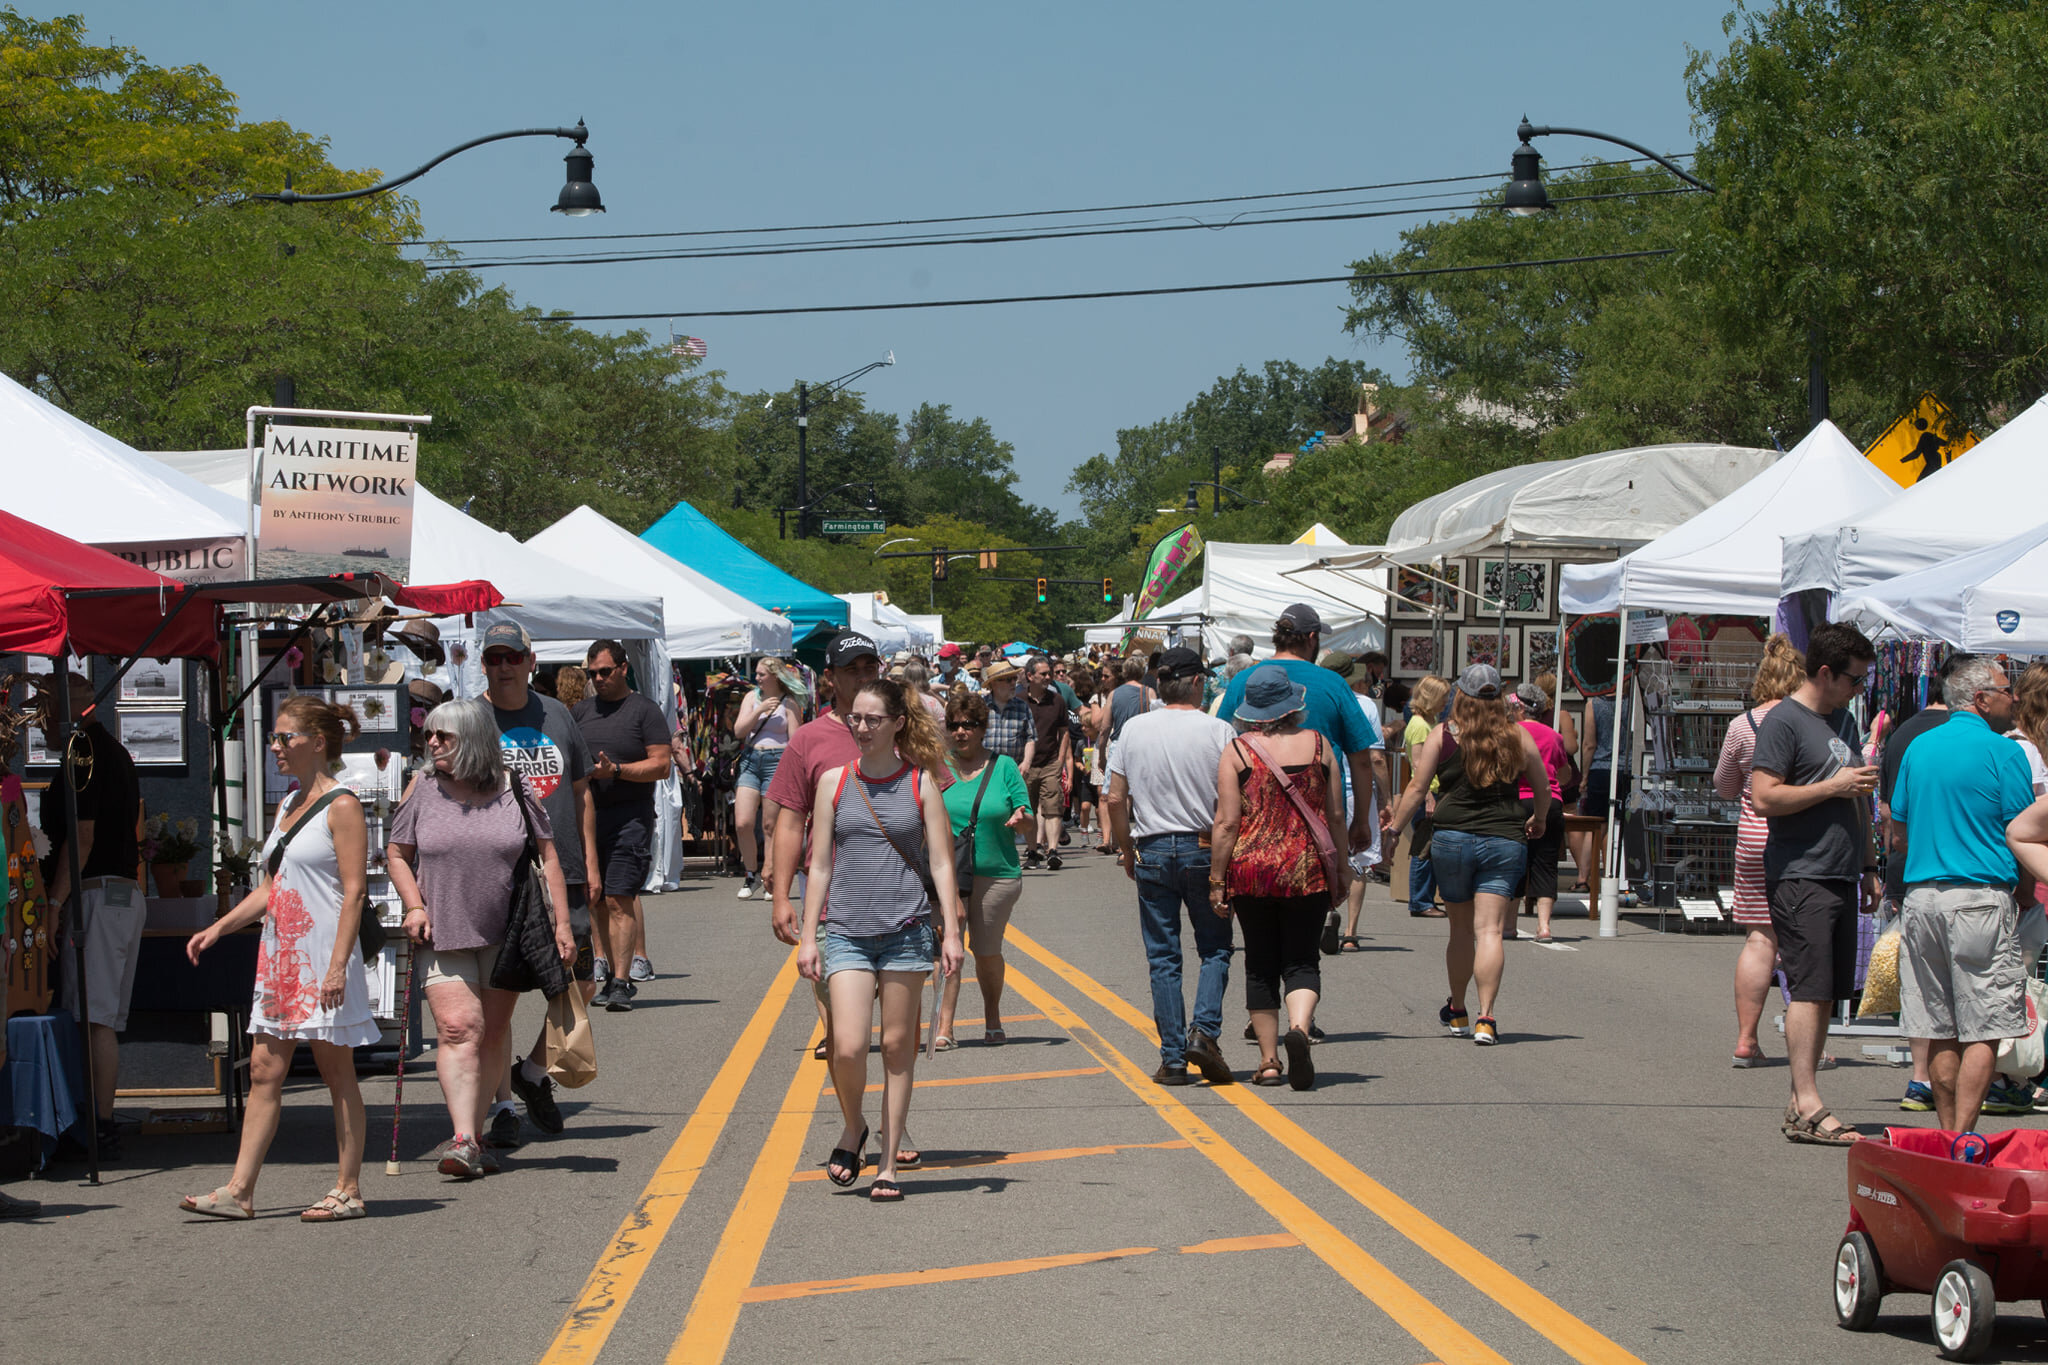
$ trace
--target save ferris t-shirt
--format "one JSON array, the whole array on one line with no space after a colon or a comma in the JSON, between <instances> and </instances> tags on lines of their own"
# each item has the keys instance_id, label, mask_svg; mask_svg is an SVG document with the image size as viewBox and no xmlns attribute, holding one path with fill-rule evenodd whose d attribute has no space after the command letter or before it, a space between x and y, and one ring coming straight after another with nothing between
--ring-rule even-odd
<instances>
[{"instance_id":1,"label":"save ferris t-shirt","mask_svg":"<svg viewBox=\"0 0 2048 1365\"><path fill-rule=\"evenodd\" d=\"M555 833L556 852L566 884L587 884L581 821L572 784L587 778L591 767L589 752L577 724L560 701L529 689L526 705L514 711L493 707L508 768L523 777L530 793L539 800Z\"/></svg>"}]
</instances>

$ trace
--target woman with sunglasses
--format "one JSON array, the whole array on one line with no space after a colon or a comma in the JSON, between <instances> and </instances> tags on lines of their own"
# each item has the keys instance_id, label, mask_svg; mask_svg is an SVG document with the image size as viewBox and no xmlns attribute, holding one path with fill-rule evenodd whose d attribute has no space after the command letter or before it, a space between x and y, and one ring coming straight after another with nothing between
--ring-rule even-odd
<instances>
[{"instance_id":1,"label":"woman with sunglasses","mask_svg":"<svg viewBox=\"0 0 2048 1365\"><path fill-rule=\"evenodd\" d=\"M913 1088L922 985L936 962L947 977L957 973L963 957L950 821L939 789L945 750L930 714L898 683L885 679L867 683L856 695L845 722L859 749L859 761L821 773L814 794L811 855L796 965L806 979L825 982L830 998L830 1071L845 1125L826 1165L827 1178L840 1187L854 1184L862 1168L869 1132L862 1110L874 999L879 985L884 1079L878 1171L868 1193L871 1202L896 1202L904 1196L895 1178ZM930 918L934 893L944 932L936 937ZM820 928L828 895L832 918Z\"/></svg>"},{"instance_id":2,"label":"woman with sunglasses","mask_svg":"<svg viewBox=\"0 0 2048 1365\"><path fill-rule=\"evenodd\" d=\"M428 715L426 726L431 772L422 776L393 819L387 847L388 875L405 908L404 931L426 958L425 994L435 1025L437 1074L455 1133L438 1157L440 1173L467 1180L498 1170L498 1157L480 1142L498 1079L507 1076L510 1062L510 1025L518 994L489 985L505 938L515 871L532 830L554 919L556 949L565 965L578 954L568 917L568 898L545 805L509 779L495 714L487 698L446 701Z\"/></svg>"},{"instance_id":3,"label":"woman with sunglasses","mask_svg":"<svg viewBox=\"0 0 2048 1365\"><path fill-rule=\"evenodd\" d=\"M255 1187L280 1120L282 1087L299 1041L308 1041L334 1106L340 1169L333 1189L299 1215L302 1222L321 1223L361 1218L367 1212L359 1186L367 1121L351 1049L378 1042L357 935L366 906L367 827L361 803L331 775L346 738L361 733L354 711L307 694L284 702L267 742L281 769L295 782L264 848L262 882L233 911L188 940L187 957L194 963L223 936L263 920L251 1017L250 1089L235 1170L226 1186L179 1202L185 1211L240 1221L252 1218Z\"/></svg>"},{"instance_id":4,"label":"woman with sunglasses","mask_svg":"<svg viewBox=\"0 0 2048 1365\"><path fill-rule=\"evenodd\" d=\"M1008 755L991 755L982 742L988 723L988 703L962 687L946 703L945 726L951 753L945 763L954 780L943 795L955 841L966 836L973 821L972 885L965 907L968 949L975 961L985 1017L984 1043L998 1045L1007 1041L1000 1010L1006 964L1002 955L1003 938L1023 885L1014 834L1031 823L1030 801L1022 772ZM947 976L934 1026L934 1050L951 1050L961 978L956 974Z\"/></svg>"}]
</instances>

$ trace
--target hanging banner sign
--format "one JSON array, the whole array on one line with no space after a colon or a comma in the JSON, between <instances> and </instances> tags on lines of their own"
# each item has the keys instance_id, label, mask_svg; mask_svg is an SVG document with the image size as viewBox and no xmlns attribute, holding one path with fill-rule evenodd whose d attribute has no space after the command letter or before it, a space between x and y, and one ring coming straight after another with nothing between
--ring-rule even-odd
<instances>
[{"instance_id":1,"label":"hanging banner sign","mask_svg":"<svg viewBox=\"0 0 2048 1365\"><path fill-rule=\"evenodd\" d=\"M1166 599L1177 581L1202 553L1205 541L1192 522L1164 535L1155 545L1142 578L1140 590L1132 608L1132 620L1141 620ZM1123 648L1128 649L1137 631L1125 631Z\"/></svg>"},{"instance_id":2,"label":"hanging banner sign","mask_svg":"<svg viewBox=\"0 0 2048 1365\"><path fill-rule=\"evenodd\" d=\"M260 468L261 484L256 571L259 578L301 577L375 571L402 583L408 580L418 442L416 433L270 425L265 428Z\"/></svg>"},{"instance_id":3,"label":"hanging banner sign","mask_svg":"<svg viewBox=\"0 0 2048 1365\"><path fill-rule=\"evenodd\" d=\"M178 581L195 584L234 581L248 577L244 561L244 543L240 538L221 540L194 540L106 544L99 547L141 567Z\"/></svg>"}]
</instances>

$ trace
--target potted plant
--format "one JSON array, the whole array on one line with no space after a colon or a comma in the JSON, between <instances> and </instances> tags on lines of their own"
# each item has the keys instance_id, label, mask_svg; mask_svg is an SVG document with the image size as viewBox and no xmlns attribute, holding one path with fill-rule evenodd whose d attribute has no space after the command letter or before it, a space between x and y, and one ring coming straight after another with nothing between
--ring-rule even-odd
<instances>
[{"instance_id":1,"label":"potted plant","mask_svg":"<svg viewBox=\"0 0 2048 1365\"><path fill-rule=\"evenodd\" d=\"M198 852L197 823L195 819L175 820L166 812L160 812L145 821L141 846L142 859L150 866L157 893L161 897L179 896L186 866Z\"/></svg>"},{"instance_id":2,"label":"potted plant","mask_svg":"<svg viewBox=\"0 0 2048 1365\"><path fill-rule=\"evenodd\" d=\"M215 867L215 890L219 900L218 917L227 913L253 888L253 869L255 857L262 847L260 841L245 838L237 842L223 829L217 833Z\"/></svg>"}]
</instances>

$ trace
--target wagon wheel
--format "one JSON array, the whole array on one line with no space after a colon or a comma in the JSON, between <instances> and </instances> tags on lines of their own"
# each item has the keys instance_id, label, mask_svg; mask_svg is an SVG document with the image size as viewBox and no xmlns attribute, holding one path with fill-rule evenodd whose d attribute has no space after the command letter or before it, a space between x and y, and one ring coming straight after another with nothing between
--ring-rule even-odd
<instances>
[{"instance_id":1,"label":"wagon wheel","mask_svg":"<svg viewBox=\"0 0 2048 1365\"><path fill-rule=\"evenodd\" d=\"M1960 1258L1947 1264L1940 1272L1932 1292L1931 1321L1940 1356L1949 1360L1975 1360L1989 1346L1995 1323L1996 1305L1995 1290L1986 1271Z\"/></svg>"},{"instance_id":2,"label":"wagon wheel","mask_svg":"<svg viewBox=\"0 0 2048 1365\"><path fill-rule=\"evenodd\" d=\"M1839 1245L1835 1266L1834 1300L1839 1326L1852 1331L1867 1331L1877 1318L1883 1294L1882 1273L1874 1248L1863 1232L1849 1232Z\"/></svg>"}]
</instances>

